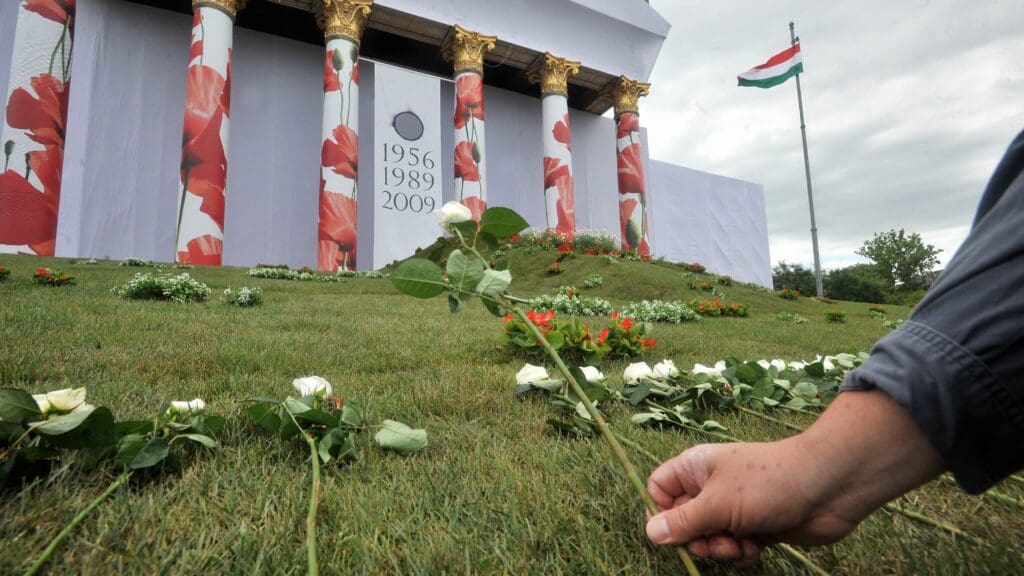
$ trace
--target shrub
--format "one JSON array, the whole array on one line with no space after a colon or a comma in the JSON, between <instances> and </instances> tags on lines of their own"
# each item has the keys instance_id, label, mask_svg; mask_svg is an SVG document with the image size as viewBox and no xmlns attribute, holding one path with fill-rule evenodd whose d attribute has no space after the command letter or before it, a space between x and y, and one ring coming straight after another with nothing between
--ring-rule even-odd
<instances>
[{"instance_id":1,"label":"shrub","mask_svg":"<svg viewBox=\"0 0 1024 576\"><path fill-rule=\"evenodd\" d=\"M886 314L886 310L884 306L876 304L872 304L869 308L869 312L873 312L884 315Z\"/></svg>"},{"instance_id":2,"label":"shrub","mask_svg":"<svg viewBox=\"0 0 1024 576\"><path fill-rule=\"evenodd\" d=\"M310 281L314 279L314 275L309 273L304 273L286 268L274 267L259 267L248 270L248 276L258 278Z\"/></svg>"},{"instance_id":3,"label":"shrub","mask_svg":"<svg viewBox=\"0 0 1024 576\"><path fill-rule=\"evenodd\" d=\"M580 360L595 364L609 352L609 348L603 340L599 342L590 331L589 325L576 318L571 318L567 320L559 319L554 311L528 311L526 315L564 359L571 362ZM505 335L509 343L519 348L528 354L542 356L546 353L525 322L510 314L504 318Z\"/></svg>"},{"instance_id":4,"label":"shrub","mask_svg":"<svg viewBox=\"0 0 1024 576\"><path fill-rule=\"evenodd\" d=\"M900 327L904 323L904 319L899 319L895 320L885 320L883 323L883 327L892 330Z\"/></svg>"},{"instance_id":5,"label":"shrub","mask_svg":"<svg viewBox=\"0 0 1024 576\"><path fill-rule=\"evenodd\" d=\"M695 262L694 263L684 264L684 266L688 268L691 272L698 273L703 273L707 270L702 264Z\"/></svg>"},{"instance_id":6,"label":"shrub","mask_svg":"<svg viewBox=\"0 0 1024 576\"><path fill-rule=\"evenodd\" d=\"M145 273L137 273L134 278L123 285L111 291L124 298L135 299L143 299L166 300L182 303L194 301L199 302L208 299L212 291L207 285L191 278L188 273L183 273L177 276Z\"/></svg>"},{"instance_id":7,"label":"shrub","mask_svg":"<svg viewBox=\"0 0 1024 576\"><path fill-rule=\"evenodd\" d=\"M804 317L798 314L787 312L781 312L776 315L776 318L779 320L795 324L799 324L806 323L808 320Z\"/></svg>"},{"instance_id":8,"label":"shrub","mask_svg":"<svg viewBox=\"0 0 1024 576\"><path fill-rule=\"evenodd\" d=\"M727 275L721 275L716 277L716 282L720 285L728 287L731 287L733 283L733 279Z\"/></svg>"},{"instance_id":9,"label":"shrub","mask_svg":"<svg viewBox=\"0 0 1024 576\"><path fill-rule=\"evenodd\" d=\"M574 287L560 287L557 293L550 295L543 295L533 299L530 304L532 308L536 310L553 311L564 314L588 316L604 316L612 313L613 309L611 303L601 298L582 296Z\"/></svg>"},{"instance_id":10,"label":"shrub","mask_svg":"<svg viewBox=\"0 0 1024 576\"><path fill-rule=\"evenodd\" d=\"M11 272L11 270L3 266L0 266L0 282L1 282L5 280L10 276Z\"/></svg>"},{"instance_id":11,"label":"shrub","mask_svg":"<svg viewBox=\"0 0 1024 576\"><path fill-rule=\"evenodd\" d=\"M128 257L123 260L119 263L119 266L132 267L143 267L152 265L151 261L141 259L132 257Z\"/></svg>"},{"instance_id":12,"label":"shrub","mask_svg":"<svg viewBox=\"0 0 1024 576\"><path fill-rule=\"evenodd\" d=\"M53 270L43 267L39 267L35 272L33 278L34 282L41 285L54 286L74 285L76 282L74 277L60 270Z\"/></svg>"},{"instance_id":13,"label":"shrub","mask_svg":"<svg viewBox=\"0 0 1024 576\"><path fill-rule=\"evenodd\" d=\"M827 311L825 315L827 321L833 323L844 323L846 319L846 315L843 311L836 309L832 309Z\"/></svg>"},{"instance_id":14,"label":"shrub","mask_svg":"<svg viewBox=\"0 0 1024 576\"><path fill-rule=\"evenodd\" d=\"M788 288L784 288L776 294L781 298L793 301L797 300L800 296L800 291L794 290Z\"/></svg>"},{"instance_id":15,"label":"shrub","mask_svg":"<svg viewBox=\"0 0 1024 576\"><path fill-rule=\"evenodd\" d=\"M608 355L613 357L628 358L639 355L646 350L652 348L656 345L656 340L648 337L652 327L648 322L636 322L632 317L624 317L621 313L616 312L611 314L612 324L600 332L598 339L599 344L607 345L609 349Z\"/></svg>"},{"instance_id":16,"label":"shrub","mask_svg":"<svg viewBox=\"0 0 1024 576\"><path fill-rule=\"evenodd\" d=\"M745 317L749 315L749 306L738 302L725 303L718 297L713 299L691 300L687 302L687 305L699 314L703 316L715 317L720 316Z\"/></svg>"},{"instance_id":17,"label":"shrub","mask_svg":"<svg viewBox=\"0 0 1024 576\"><path fill-rule=\"evenodd\" d=\"M98 261L94 259L88 259L84 260L80 260L75 262L74 264L77 265L97 265Z\"/></svg>"},{"instance_id":18,"label":"shrub","mask_svg":"<svg viewBox=\"0 0 1024 576\"><path fill-rule=\"evenodd\" d=\"M593 289L598 287L602 285L604 280L602 275L596 273L592 273L585 278L583 283L585 288Z\"/></svg>"},{"instance_id":19,"label":"shrub","mask_svg":"<svg viewBox=\"0 0 1024 576\"><path fill-rule=\"evenodd\" d=\"M888 288L885 281L879 274L876 267L868 264L859 264L831 271L825 279L826 292L835 299L864 302L887 302Z\"/></svg>"},{"instance_id":20,"label":"shrub","mask_svg":"<svg viewBox=\"0 0 1024 576\"><path fill-rule=\"evenodd\" d=\"M705 281L694 281L689 283L689 288L691 289L703 291L710 292L714 290L714 286L711 282Z\"/></svg>"},{"instance_id":21,"label":"shrub","mask_svg":"<svg viewBox=\"0 0 1024 576\"><path fill-rule=\"evenodd\" d=\"M617 237L609 232L601 231L588 231L586 230L577 232L573 240L573 245L576 250L584 254L601 255L616 251L619 242Z\"/></svg>"},{"instance_id":22,"label":"shrub","mask_svg":"<svg viewBox=\"0 0 1024 576\"><path fill-rule=\"evenodd\" d=\"M519 234L517 242L513 243L529 247L536 247L548 249L553 249L567 243L569 240L567 235L556 230L552 229L527 229Z\"/></svg>"},{"instance_id":23,"label":"shrub","mask_svg":"<svg viewBox=\"0 0 1024 576\"><path fill-rule=\"evenodd\" d=\"M262 305L262 292L260 287L243 287L236 290L229 288L224 290L222 298L226 303L239 307L252 307Z\"/></svg>"},{"instance_id":24,"label":"shrub","mask_svg":"<svg viewBox=\"0 0 1024 576\"><path fill-rule=\"evenodd\" d=\"M549 275L553 275L562 274L563 270L559 263L556 260L542 269Z\"/></svg>"}]
</instances>

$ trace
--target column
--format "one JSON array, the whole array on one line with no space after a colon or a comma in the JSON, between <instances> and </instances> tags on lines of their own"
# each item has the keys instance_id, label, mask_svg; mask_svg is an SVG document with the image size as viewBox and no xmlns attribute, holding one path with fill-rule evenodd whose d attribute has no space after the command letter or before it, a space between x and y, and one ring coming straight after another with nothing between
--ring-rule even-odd
<instances>
[{"instance_id":1,"label":"column","mask_svg":"<svg viewBox=\"0 0 1024 576\"><path fill-rule=\"evenodd\" d=\"M176 235L176 262L203 265L220 265L222 261L225 209L231 85L231 61L233 45L233 25L237 10L242 9L247 0L192 0L194 15L188 64Z\"/></svg>"},{"instance_id":2,"label":"column","mask_svg":"<svg viewBox=\"0 0 1024 576\"><path fill-rule=\"evenodd\" d=\"M317 20L324 32L326 47L324 66L324 89L318 236L318 269L322 271L355 270L357 263L358 168L359 72L358 56L361 37L372 8L372 0L323 0Z\"/></svg>"},{"instance_id":3,"label":"column","mask_svg":"<svg viewBox=\"0 0 1024 576\"><path fill-rule=\"evenodd\" d=\"M459 200L471 210L474 219L478 222L486 207L486 167L483 82L483 58L485 53L493 49L497 38L480 34L455 25L451 35L443 50L444 58L453 62L455 85L455 108L454 123L455 133L454 166L455 190Z\"/></svg>"},{"instance_id":4,"label":"column","mask_svg":"<svg viewBox=\"0 0 1024 576\"><path fill-rule=\"evenodd\" d=\"M563 233L571 241L575 235L574 190L571 151L571 136L567 97L567 77L578 74L580 63L545 53L541 58L528 72L529 81L541 84L542 99L544 194L547 228Z\"/></svg>"},{"instance_id":5,"label":"column","mask_svg":"<svg viewBox=\"0 0 1024 576\"><path fill-rule=\"evenodd\" d=\"M12 63L7 94L3 94L4 115L0 133L4 153L0 183L0 252L54 256L67 117L75 7L74 0L52 0L47 2L31 1L22 2L18 10Z\"/></svg>"},{"instance_id":6,"label":"column","mask_svg":"<svg viewBox=\"0 0 1024 576\"><path fill-rule=\"evenodd\" d=\"M642 153L640 140L638 100L649 93L650 84L642 83L620 76L609 89L609 94L613 100L615 117L617 128L617 158L621 240L623 250L635 250L642 256L650 256L649 237L649 224Z\"/></svg>"}]
</instances>

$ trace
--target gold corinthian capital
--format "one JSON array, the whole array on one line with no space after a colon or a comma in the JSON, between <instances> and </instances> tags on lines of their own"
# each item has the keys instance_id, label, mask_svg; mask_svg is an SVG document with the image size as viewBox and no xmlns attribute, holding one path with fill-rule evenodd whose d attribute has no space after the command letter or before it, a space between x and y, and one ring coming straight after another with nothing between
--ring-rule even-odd
<instances>
[{"instance_id":1,"label":"gold corinthian capital","mask_svg":"<svg viewBox=\"0 0 1024 576\"><path fill-rule=\"evenodd\" d=\"M639 98L648 95L651 85L648 83L642 83L628 78L623 75L611 82L609 86L605 89L606 96L611 99L614 105L614 114L616 118L625 113L630 113L639 114L638 104Z\"/></svg>"},{"instance_id":2,"label":"gold corinthian capital","mask_svg":"<svg viewBox=\"0 0 1024 576\"><path fill-rule=\"evenodd\" d=\"M344 38L350 40L358 47L372 9L373 0L319 0L319 9L317 13L317 23L324 32L325 41L337 38Z\"/></svg>"},{"instance_id":3,"label":"gold corinthian capital","mask_svg":"<svg viewBox=\"0 0 1024 576\"><path fill-rule=\"evenodd\" d=\"M194 9L204 6L215 8L224 12L233 20L235 19L237 12L245 8L249 0L193 0L192 5Z\"/></svg>"},{"instance_id":4,"label":"gold corinthian capital","mask_svg":"<svg viewBox=\"0 0 1024 576\"><path fill-rule=\"evenodd\" d=\"M557 57L549 52L545 52L542 57L527 72L529 81L533 83L540 83L542 96L553 94L568 96L567 85L569 75L575 75L579 73L580 62Z\"/></svg>"},{"instance_id":5,"label":"gold corinthian capital","mask_svg":"<svg viewBox=\"0 0 1024 576\"><path fill-rule=\"evenodd\" d=\"M468 30L456 24L452 33L442 50L442 54L445 59L453 62L454 75L464 71L472 71L482 75L484 54L494 49L497 37L484 35L480 33Z\"/></svg>"}]
</instances>

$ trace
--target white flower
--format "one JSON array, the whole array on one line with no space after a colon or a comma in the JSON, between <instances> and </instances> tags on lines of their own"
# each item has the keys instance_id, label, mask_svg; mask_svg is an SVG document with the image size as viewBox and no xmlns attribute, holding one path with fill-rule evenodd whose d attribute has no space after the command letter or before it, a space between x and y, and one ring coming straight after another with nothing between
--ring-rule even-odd
<instances>
[{"instance_id":1,"label":"white flower","mask_svg":"<svg viewBox=\"0 0 1024 576\"><path fill-rule=\"evenodd\" d=\"M770 364L775 367L780 371L786 370L786 362L781 359L773 359Z\"/></svg>"},{"instance_id":2,"label":"white flower","mask_svg":"<svg viewBox=\"0 0 1024 576\"><path fill-rule=\"evenodd\" d=\"M328 381L316 375L299 378L293 380L293 386L298 393L303 397L310 396L317 396L324 397L332 393L332 388Z\"/></svg>"},{"instance_id":3,"label":"white flower","mask_svg":"<svg viewBox=\"0 0 1024 576\"><path fill-rule=\"evenodd\" d=\"M526 363L522 369L516 374L516 380L517 384L521 385L549 379L548 371L543 367Z\"/></svg>"},{"instance_id":4,"label":"white flower","mask_svg":"<svg viewBox=\"0 0 1024 576\"><path fill-rule=\"evenodd\" d=\"M761 367L767 370L772 365L766 360L762 359L757 361L757 364Z\"/></svg>"},{"instance_id":5,"label":"white flower","mask_svg":"<svg viewBox=\"0 0 1024 576\"><path fill-rule=\"evenodd\" d=\"M823 356L817 355L814 362L822 361L823 369L827 372L833 370L837 367L835 365L833 362L834 358L831 356Z\"/></svg>"},{"instance_id":6,"label":"white flower","mask_svg":"<svg viewBox=\"0 0 1024 576\"><path fill-rule=\"evenodd\" d=\"M48 414L51 409L51 405L47 398L45 394L32 395L41 413L45 416Z\"/></svg>"},{"instance_id":7,"label":"white flower","mask_svg":"<svg viewBox=\"0 0 1024 576\"><path fill-rule=\"evenodd\" d=\"M46 393L46 399L52 409L62 412L71 412L80 405L84 403L86 395L86 388L79 388L77 389L64 389Z\"/></svg>"},{"instance_id":8,"label":"white flower","mask_svg":"<svg viewBox=\"0 0 1024 576\"><path fill-rule=\"evenodd\" d=\"M623 374L624 380L629 384L638 383L641 378L651 377L654 372L652 370L646 362L641 362L637 363L633 363L626 367Z\"/></svg>"},{"instance_id":9,"label":"white flower","mask_svg":"<svg viewBox=\"0 0 1024 576\"><path fill-rule=\"evenodd\" d=\"M172 401L170 411L171 411L181 414L188 414L205 410L207 404L201 399L197 398L190 401Z\"/></svg>"},{"instance_id":10,"label":"white flower","mask_svg":"<svg viewBox=\"0 0 1024 576\"><path fill-rule=\"evenodd\" d=\"M720 376L721 374L726 368L724 360L719 360L713 367L709 367L702 364L695 364L691 372L694 374L706 374L712 378Z\"/></svg>"},{"instance_id":11,"label":"white flower","mask_svg":"<svg viewBox=\"0 0 1024 576\"><path fill-rule=\"evenodd\" d=\"M434 211L435 216L439 224L443 227L449 224L461 223L472 219L472 213L468 207L457 201L449 201L438 210Z\"/></svg>"},{"instance_id":12,"label":"white flower","mask_svg":"<svg viewBox=\"0 0 1024 576\"><path fill-rule=\"evenodd\" d=\"M798 371L803 369L806 365L806 363L800 361L797 361L789 363L789 367L794 370Z\"/></svg>"},{"instance_id":13,"label":"white flower","mask_svg":"<svg viewBox=\"0 0 1024 576\"><path fill-rule=\"evenodd\" d=\"M601 371L597 368L592 366L581 366L580 369L584 375L587 381L594 382L598 382L602 381L606 378Z\"/></svg>"},{"instance_id":14,"label":"white flower","mask_svg":"<svg viewBox=\"0 0 1024 576\"><path fill-rule=\"evenodd\" d=\"M678 376L679 371L672 360L664 359L664 360L656 364L653 369L653 378L660 380L665 380L672 377Z\"/></svg>"}]
</instances>

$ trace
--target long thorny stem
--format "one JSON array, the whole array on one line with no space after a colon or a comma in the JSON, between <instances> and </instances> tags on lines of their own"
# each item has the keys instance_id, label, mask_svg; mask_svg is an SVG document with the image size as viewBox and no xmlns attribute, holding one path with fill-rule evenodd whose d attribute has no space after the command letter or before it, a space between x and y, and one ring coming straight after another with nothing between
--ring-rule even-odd
<instances>
[{"instance_id":1,"label":"long thorny stem","mask_svg":"<svg viewBox=\"0 0 1024 576\"><path fill-rule=\"evenodd\" d=\"M561 358L539 330L521 309L512 305L513 313L520 318L531 331L565 377L573 393L578 397L597 426L602 435L625 474L640 496L647 510L653 515L658 515L661 511L647 490L643 482L625 453L614 433L610 429L600 413L594 406ZM683 547L676 547L677 552L690 576L699 576L700 573L693 560Z\"/></svg>"},{"instance_id":2,"label":"long thorny stem","mask_svg":"<svg viewBox=\"0 0 1024 576\"><path fill-rule=\"evenodd\" d=\"M319 570L317 552L317 519L321 488L320 473L320 462L316 442L313 436L303 430L293 415L288 411L289 416L302 433L302 437L309 447L312 466L312 474L309 507L306 522L306 540L308 571L308 576L319 576Z\"/></svg>"},{"instance_id":3,"label":"long thorny stem","mask_svg":"<svg viewBox=\"0 0 1024 576\"><path fill-rule=\"evenodd\" d=\"M76 515L72 520L50 543L44 551L26 572L24 576L34 576L43 567L58 547L71 533L88 515L94 509L129 479L132 475L133 471L127 471L123 473L113 482L96 498L85 508Z\"/></svg>"}]
</instances>

